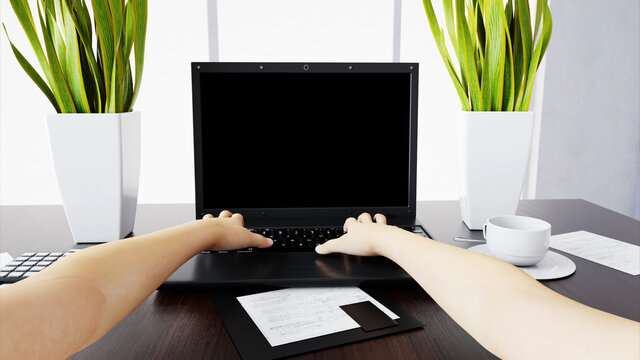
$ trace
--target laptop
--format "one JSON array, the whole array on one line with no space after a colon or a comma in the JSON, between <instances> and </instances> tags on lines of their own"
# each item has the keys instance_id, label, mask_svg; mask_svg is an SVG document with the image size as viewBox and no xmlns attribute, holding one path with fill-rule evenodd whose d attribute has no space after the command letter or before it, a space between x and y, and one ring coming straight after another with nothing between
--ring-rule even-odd
<instances>
[{"instance_id":1,"label":"laptop","mask_svg":"<svg viewBox=\"0 0 640 360\"><path fill-rule=\"evenodd\" d=\"M166 281L165 285L203 285L258 284L284 286L360 285L364 282L409 279L408 273L384 257L360 257L341 254L319 255L314 252L315 245L343 234L342 227L346 218L365 212L386 214L389 223L427 237L426 231L416 220L416 158L418 91L418 63L192 63L196 219L210 213L216 216L224 209L243 214L246 228L274 239L274 246L268 249L243 249L223 252L209 251L197 255L181 267Z\"/></svg>"}]
</instances>

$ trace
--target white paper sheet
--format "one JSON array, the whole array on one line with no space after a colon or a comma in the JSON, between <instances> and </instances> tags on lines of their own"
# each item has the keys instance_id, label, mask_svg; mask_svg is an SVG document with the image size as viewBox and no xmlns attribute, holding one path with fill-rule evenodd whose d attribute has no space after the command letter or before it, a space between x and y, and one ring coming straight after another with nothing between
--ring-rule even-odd
<instances>
[{"instance_id":1,"label":"white paper sheet","mask_svg":"<svg viewBox=\"0 0 640 360\"><path fill-rule=\"evenodd\" d=\"M2 252L1 254L0 252L0 268L4 267L6 264L10 263L13 259L13 258L10 254L6 252Z\"/></svg>"},{"instance_id":2,"label":"white paper sheet","mask_svg":"<svg viewBox=\"0 0 640 360\"><path fill-rule=\"evenodd\" d=\"M329 288L297 288L285 289L238 297L237 299L271 345L276 346L361 327L353 319L342 310L339 306L366 301L370 301L392 319L400 318L366 293L357 287L331 287Z\"/></svg>"},{"instance_id":3,"label":"white paper sheet","mask_svg":"<svg viewBox=\"0 0 640 360\"><path fill-rule=\"evenodd\" d=\"M640 247L635 245L585 231L579 231L568 233L551 236L550 246L554 248L618 270L632 275L636 275L640 274Z\"/></svg>"}]
</instances>

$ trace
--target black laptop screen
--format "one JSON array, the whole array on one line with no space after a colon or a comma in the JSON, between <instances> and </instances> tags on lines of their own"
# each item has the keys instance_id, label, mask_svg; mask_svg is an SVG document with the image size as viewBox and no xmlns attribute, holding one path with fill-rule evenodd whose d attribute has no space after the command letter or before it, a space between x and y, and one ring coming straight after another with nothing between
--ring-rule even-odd
<instances>
[{"instance_id":1,"label":"black laptop screen","mask_svg":"<svg viewBox=\"0 0 640 360\"><path fill-rule=\"evenodd\" d=\"M239 208L406 207L409 203L409 191L411 75L407 73L249 73L203 72L200 77L203 208Z\"/></svg>"}]
</instances>

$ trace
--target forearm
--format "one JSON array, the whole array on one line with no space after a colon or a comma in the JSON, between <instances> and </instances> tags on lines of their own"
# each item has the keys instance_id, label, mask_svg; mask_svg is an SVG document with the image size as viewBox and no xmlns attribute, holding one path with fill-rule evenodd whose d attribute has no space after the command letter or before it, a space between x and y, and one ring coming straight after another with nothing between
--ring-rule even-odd
<instances>
[{"instance_id":1,"label":"forearm","mask_svg":"<svg viewBox=\"0 0 640 360\"><path fill-rule=\"evenodd\" d=\"M502 358L576 357L587 355L589 357L605 354L613 348L623 348L637 353L638 340L634 341L632 337L640 335L637 323L596 310L575 302L552 291L512 265L484 256L408 233L394 233L393 239L381 239L378 243L379 253L389 258L404 268L454 320L490 351ZM618 330L603 334L602 329L609 328Z\"/></svg>"},{"instance_id":2,"label":"forearm","mask_svg":"<svg viewBox=\"0 0 640 360\"><path fill-rule=\"evenodd\" d=\"M216 226L209 221L199 220L150 234L100 245L83 250L58 261L40 273L2 290L3 314L10 309L24 309L27 322L33 320L43 341L52 343L50 356L55 358L55 351L63 351L63 355L67 356L98 339L132 311L169 276L181 265L200 251L213 247L216 236ZM1 328L7 331L2 335L4 345L29 344L25 339L34 339L33 334L22 338L10 336L6 321ZM10 314L3 318L15 318L17 314ZM54 343L63 340L66 346ZM25 328L22 324L12 329ZM59 326L62 324L73 324L73 326Z\"/></svg>"},{"instance_id":3,"label":"forearm","mask_svg":"<svg viewBox=\"0 0 640 360\"><path fill-rule=\"evenodd\" d=\"M512 286L521 287L520 281L530 281L508 269L509 265L494 261L486 261L481 257L468 255L466 250L442 244L432 240L405 232L398 232L391 241L380 240L378 252L403 267L455 321L491 351L491 337L487 329L487 321L496 320L488 318L501 313L497 306L496 299L505 299L501 293Z\"/></svg>"},{"instance_id":4,"label":"forearm","mask_svg":"<svg viewBox=\"0 0 640 360\"><path fill-rule=\"evenodd\" d=\"M197 220L153 233L91 247L76 253L55 263L44 271L24 281L25 284L32 281L49 281L53 278L61 278L66 277L85 280L93 284L105 294L107 305L111 307L126 303L138 303L142 301L170 275L190 258L201 251L214 247L216 225L201 220Z\"/></svg>"},{"instance_id":5,"label":"forearm","mask_svg":"<svg viewBox=\"0 0 640 360\"><path fill-rule=\"evenodd\" d=\"M96 287L104 295L105 307L110 310L101 314L104 318L100 322L107 331L134 309L169 276L186 261L201 251L213 247L215 226L202 220L198 220L164 230L141 236L91 247L53 264L48 270L27 280L36 281L48 281L54 278L73 278Z\"/></svg>"}]
</instances>

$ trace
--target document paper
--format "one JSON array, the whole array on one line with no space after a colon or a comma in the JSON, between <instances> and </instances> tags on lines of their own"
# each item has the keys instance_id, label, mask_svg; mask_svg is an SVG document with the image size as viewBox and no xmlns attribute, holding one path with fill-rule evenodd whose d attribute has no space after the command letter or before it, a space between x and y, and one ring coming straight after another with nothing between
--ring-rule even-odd
<instances>
[{"instance_id":1,"label":"document paper","mask_svg":"<svg viewBox=\"0 0 640 360\"><path fill-rule=\"evenodd\" d=\"M13 258L10 254L6 252L2 252L1 254L0 252L0 268L2 268L13 260ZM8 286L11 284L1 284L0 287Z\"/></svg>"},{"instance_id":2,"label":"document paper","mask_svg":"<svg viewBox=\"0 0 640 360\"><path fill-rule=\"evenodd\" d=\"M10 254L6 252L2 252L1 254L0 252L0 268L4 267L6 265L12 261L13 259Z\"/></svg>"},{"instance_id":3,"label":"document paper","mask_svg":"<svg viewBox=\"0 0 640 360\"><path fill-rule=\"evenodd\" d=\"M360 327L353 319L342 310L340 306L365 301L369 301L394 320L400 318L366 293L357 287L327 287L325 288L291 288L238 297L237 299L272 347Z\"/></svg>"},{"instance_id":4,"label":"document paper","mask_svg":"<svg viewBox=\"0 0 640 360\"><path fill-rule=\"evenodd\" d=\"M640 274L640 247L635 245L585 231L579 231L568 233L551 236L550 246L554 248L618 270L632 275L636 275Z\"/></svg>"}]
</instances>

